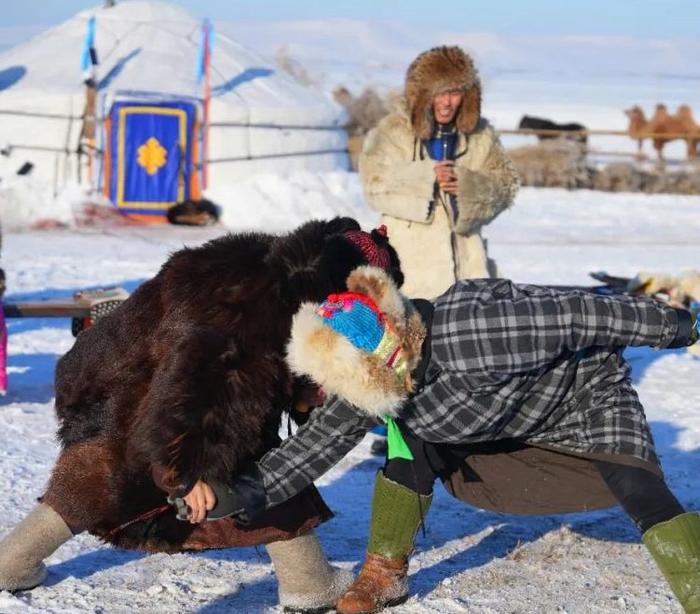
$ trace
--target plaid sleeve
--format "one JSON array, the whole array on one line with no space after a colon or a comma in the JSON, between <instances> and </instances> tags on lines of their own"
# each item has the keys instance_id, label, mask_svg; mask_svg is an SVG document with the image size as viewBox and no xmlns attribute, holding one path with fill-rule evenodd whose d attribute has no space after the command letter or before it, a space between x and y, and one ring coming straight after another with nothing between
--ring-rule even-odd
<instances>
[{"instance_id":1,"label":"plaid sleeve","mask_svg":"<svg viewBox=\"0 0 700 614\"><path fill-rule=\"evenodd\" d=\"M679 312L653 299L627 296L604 296L577 290L564 292L545 287L517 285L505 280L497 280L474 291L464 282L455 286L449 294L443 295L441 307L437 308L432 332L434 353L456 368L472 374L497 372L507 374L521 373L543 367L571 352L595 346L644 346L667 347L674 345L679 333Z\"/></svg>"},{"instance_id":2,"label":"plaid sleeve","mask_svg":"<svg viewBox=\"0 0 700 614\"><path fill-rule=\"evenodd\" d=\"M258 464L266 491L266 507L271 507L281 503L292 497L330 469L361 441L367 431L374 427L376 422L349 404L335 397L322 407L314 409L308 422L301 427L293 436L287 439L278 447L265 454Z\"/></svg>"}]
</instances>

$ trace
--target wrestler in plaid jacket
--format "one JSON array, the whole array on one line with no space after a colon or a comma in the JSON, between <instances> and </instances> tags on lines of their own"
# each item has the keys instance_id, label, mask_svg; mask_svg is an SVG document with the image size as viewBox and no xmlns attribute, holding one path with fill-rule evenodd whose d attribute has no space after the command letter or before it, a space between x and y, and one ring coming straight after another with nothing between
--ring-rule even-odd
<instances>
[{"instance_id":1,"label":"wrestler in plaid jacket","mask_svg":"<svg viewBox=\"0 0 700 614\"><path fill-rule=\"evenodd\" d=\"M648 298L624 296L602 296L582 291L558 291L544 287L519 285L500 279L459 281L434 302L434 309L419 309L429 332L424 343L419 388L398 412L400 426L427 442L466 443L512 439L574 455L591 458L615 457L614 461L643 466L660 473L651 435L639 400L630 382L630 370L621 353L625 346L683 347L698 339L692 314ZM378 421L336 396L314 411L308 422L297 433L262 458L252 472L238 478L231 487L243 519L293 496L341 460Z\"/></svg>"}]
</instances>

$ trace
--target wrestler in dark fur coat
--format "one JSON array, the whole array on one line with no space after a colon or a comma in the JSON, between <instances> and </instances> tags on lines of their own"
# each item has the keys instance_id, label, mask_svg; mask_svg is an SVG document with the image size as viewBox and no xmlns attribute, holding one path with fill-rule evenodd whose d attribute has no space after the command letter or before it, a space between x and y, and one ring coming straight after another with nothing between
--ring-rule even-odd
<instances>
[{"instance_id":1,"label":"wrestler in dark fur coat","mask_svg":"<svg viewBox=\"0 0 700 614\"><path fill-rule=\"evenodd\" d=\"M284 236L255 233L224 236L197 248L186 248L172 255L155 277L141 286L119 308L79 335L74 346L59 362L56 374L56 404L62 450L43 500L60 514L73 531L86 530L120 546L169 551L261 543L297 536L331 515L313 487L288 506L282 506L252 527L240 528L228 519L193 525L176 520L172 511L114 532L117 527L164 503L166 490L185 492L199 478L224 482L235 472L277 444L281 413L292 403L294 383L283 357L293 315L303 301L319 301L331 292L344 289L347 273L366 260L361 250L340 233L360 227L350 218L337 218L328 222L313 221ZM400 285L402 278L395 252L390 248L392 274ZM375 241L387 241L373 231Z\"/></svg>"}]
</instances>

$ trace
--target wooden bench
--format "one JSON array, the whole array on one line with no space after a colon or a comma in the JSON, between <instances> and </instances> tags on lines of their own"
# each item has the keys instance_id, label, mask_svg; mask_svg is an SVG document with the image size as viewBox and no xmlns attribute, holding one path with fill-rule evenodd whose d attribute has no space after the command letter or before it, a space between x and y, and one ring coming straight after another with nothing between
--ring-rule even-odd
<instances>
[{"instance_id":1,"label":"wooden bench","mask_svg":"<svg viewBox=\"0 0 700 614\"><path fill-rule=\"evenodd\" d=\"M122 287L112 287L102 289L76 292L72 297L10 303L3 304L5 318L71 318L71 325L72 331L75 336L81 331L93 325L97 320L118 307L130 294Z\"/></svg>"}]
</instances>

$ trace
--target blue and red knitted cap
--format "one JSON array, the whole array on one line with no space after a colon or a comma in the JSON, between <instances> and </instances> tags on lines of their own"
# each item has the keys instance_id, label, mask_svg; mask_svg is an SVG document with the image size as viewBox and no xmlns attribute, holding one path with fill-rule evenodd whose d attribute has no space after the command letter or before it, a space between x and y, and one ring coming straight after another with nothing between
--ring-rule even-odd
<instances>
[{"instance_id":1,"label":"blue and red knitted cap","mask_svg":"<svg viewBox=\"0 0 700 614\"><path fill-rule=\"evenodd\" d=\"M398 381L405 379L408 367L402 347L401 341L392 324L381 311L374 300L365 294L354 292L331 294L319 307L316 312L324 324L347 339L355 348L372 354L381 360L383 364L394 371Z\"/></svg>"},{"instance_id":2,"label":"blue and red knitted cap","mask_svg":"<svg viewBox=\"0 0 700 614\"><path fill-rule=\"evenodd\" d=\"M287 362L294 373L308 376L330 395L338 395L370 415L383 416L396 414L413 387L411 372L420 358L420 352L425 333L425 327L420 317L406 298L401 295L389 274L379 267L363 266L354 270L347 278L347 292L332 294L321 304L304 303L293 318L291 337L287 347Z\"/></svg>"}]
</instances>

